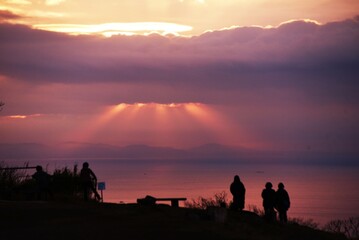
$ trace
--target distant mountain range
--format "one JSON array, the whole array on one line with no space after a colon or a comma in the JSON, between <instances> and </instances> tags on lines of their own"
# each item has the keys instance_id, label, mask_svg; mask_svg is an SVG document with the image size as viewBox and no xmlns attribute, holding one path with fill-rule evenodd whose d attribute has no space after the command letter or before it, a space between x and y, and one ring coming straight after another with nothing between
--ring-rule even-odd
<instances>
[{"instance_id":1,"label":"distant mountain range","mask_svg":"<svg viewBox=\"0 0 359 240\"><path fill-rule=\"evenodd\" d=\"M115 145L69 142L65 142L56 146L50 146L42 144L34 143L4 144L0 144L0 160L22 159L41 158L117 158L140 159L169 159L209 160L220 161L233 160L245 162L299 162L304 163L359 164L359 159L357 155L342 153L325 153L309 151L276 151L256 150L238 147L233 147L217 144L206 144L198 147L186 149L179 149L168 147L157 147L145 145L113 146Z\"/></svg>"},{"instance_id":2,"label":"distant mountain range","mask_svg":"<svg viewBox=\"0 0 359 240\"><path fill-rule=\"evenodd\" d=\"M250 152L250 150L239 148L232 148L227 146L216 144L208 144L189 149L179 149L168 147L156 147L145 145L130 145L122 147L118 146L103 144L82 143L72 142L68 142L55 146L48 146L43 144L33 143L7 144L0 144L0 159L27 158L67 157L96 158L159 158L168 159L189 158L193 159L210 158L236 158Z\"/></svg>"}]
</instances>

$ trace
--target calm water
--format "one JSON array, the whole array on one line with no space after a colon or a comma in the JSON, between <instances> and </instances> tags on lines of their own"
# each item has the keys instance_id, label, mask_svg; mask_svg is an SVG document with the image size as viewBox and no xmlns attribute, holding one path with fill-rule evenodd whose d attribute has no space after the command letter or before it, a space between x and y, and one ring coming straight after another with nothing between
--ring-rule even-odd
<instances>
[{"instance_id":1,"label":"calm water","mask_svg":"<svg viewBox=\"0 0 359 240\"><path fill-rule=\"evenodd\" d=\"M87 160L98 177L98 181L106 181L106 189L104 193L104 202L127 203L136 202L136 199L151 195L157 197L185 197L189 200L196 199L200 196L205 197L211 197L215 194L223 191L227 192L229 201L231 197L228 189L234 175L238 174L246 187L246 207L251 204L262 208L262 200L260 195L265 183L270 180L276 188L278 182L283 182L290 195L292 206L288 213L289 217L310 218L322 224L334 219L342 219L353 216L359 216L359 189L357 185L359 181L359 167L337 166L316 166L265 164L242 164L230 162L198 162L194 163L178 161L140 160ZM75 163L82 164L83 160L53 160L30 161L30 165L41 164L51 172L53 168L60 168L66 166L72 167Z\"/></svg>"}]
</instances>

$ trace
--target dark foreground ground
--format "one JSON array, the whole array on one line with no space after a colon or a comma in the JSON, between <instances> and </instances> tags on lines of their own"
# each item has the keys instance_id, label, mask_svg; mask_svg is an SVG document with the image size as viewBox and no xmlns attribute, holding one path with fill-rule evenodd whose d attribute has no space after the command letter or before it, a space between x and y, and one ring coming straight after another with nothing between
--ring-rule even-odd
<instances>
[{"instance_id":1,"label":"dark foreground ground","mask_svg":"<svg viewBox=\"0 0 359 240\"><path fill-rule=\"evenodd\" d=\"M325 239L332 240L347 239L341 235L336 235L293 224L283 225L276 223L269 224L255 214L248 212L241 213L229 211L225 222L217 221L209 216L208 212L204 211L182 208L174 208L162 205L150 206L145 206L117 204L40 202L8 202L0 201L0 240L52 239L81 240L101 239L106 240L117 239L122 240L126 239L133 240L141 239L171 240L202 239L209 240L244 239L249 240L253 239L264 240L279 239L302 240L318 240Z\"/></svg>"}]
</instances>

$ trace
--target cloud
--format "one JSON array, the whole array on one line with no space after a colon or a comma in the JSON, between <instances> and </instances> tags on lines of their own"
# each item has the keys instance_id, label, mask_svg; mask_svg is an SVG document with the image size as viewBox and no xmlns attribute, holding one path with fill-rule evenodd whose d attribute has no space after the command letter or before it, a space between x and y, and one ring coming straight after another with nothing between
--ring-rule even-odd
<instances>
[{"instance_id":1,"label":"cloud","mask_svg":"<svg viewBox=\"0 0 359 240\"><path fill-rule=\"evenodd\" d=\"M146 36L113 36L109 38L89 35L75 36L29 28L25 26L6 23L0 24L0 96L7 105L0 114L10 116L26 116L36 114L48 114L56 117L56 124L50 119L48 125L53 127L64 122L68 130L86 116L100 112L103 107L120 103L151 102L163 103L197 102L215 106L228 106L222 113L233 122L233 138L250 143L278 146L289 149L302 149L308 147L322 149L353 150L359 138L358 128L359 86L359 17L343 21L320 25L313 21L290 21L273 28L249 27L239 27L210 32L189 38L154 34ZM17 135L11 133L20 126L8 125L7 136L14 141ZM23 131L28 133L26 140L35 134L23 126ZM126 136L140 139L141 134L137 132ZM37 121L42 118L27 118L26 120ZM45 133L48 129L39 129ZM108 132L113 132L109 125Z\"/></svg>"},{"instance_id":2,"label":"cloud","mask_svg":"<svg viewBox=\"0 0 359 240\"><path fill-rule=\"evenodd\" d=\"M142 34L149 34L155 32L162 34L176 34L192 30L192 27L173 23L159 22L134 22L132 23L110 23L90 25L78 24L38 24L34 25L35 28L45 30L57 32L61 32L75 35L86 34L101 34L107 37L120 34L125 35L133 35L137 33Z\"/></svg>"},{"instance_id":3,"label":"cloud","mask_svg":"<svg viewBox=\"0 0 359 240\"><path fill-rule=\"evenodd\" d=\"M60 4L66 1L67 0L45 0L45 4L49 6L59 5Z\"/></svg>"},{"instance_id":4,"label":"cloud","mask_svg":"<svg viewBox=\"0 0 359 240\"><path fill-rule=\"evenodd\" d=\"M311 21L291 21L274 28L240 27L227 30L209 32L199 36L189 38L179 37L166 37L155 34L147 36L114 36L110 38L103 38L96 36L74 36L32 29L22 25L1 24L0 29L1 41L0 73L7 77L40 85L56 83L67 84L107 83L113 86L147 86L171 89L176 88L183 96L207 99L215 98L222 99L221 92L250 91L264 89L267 93L274 89L287 89L307 96L318 101L327 101L334 100L358 102L357 94L359 71L359 23L358 18L321 25ZM168 97L163 94L163 100Z\"/></svg>"},{"instance_id":5,"label":"cloud","mask_svg":"<svg viewBox=\"0 0 359 240\"><path fill-rule=\"evenodd\" d=\"M31 5L32 3L31 1L23 0L7 0L7 2L11 4L26 5Z\"/></svg>"},{"instance_id":6,"label":"cloud","mask_svg":"<svg viewBox=\"0 0 359 240\"><path fill-rule=\"evenodd\" d=\"M15 20L21 18L21 16L15 14L10 11L6 10L1 10L0 8L0 24L3 21L11 20Z\"/></svg>"}]
</instances>

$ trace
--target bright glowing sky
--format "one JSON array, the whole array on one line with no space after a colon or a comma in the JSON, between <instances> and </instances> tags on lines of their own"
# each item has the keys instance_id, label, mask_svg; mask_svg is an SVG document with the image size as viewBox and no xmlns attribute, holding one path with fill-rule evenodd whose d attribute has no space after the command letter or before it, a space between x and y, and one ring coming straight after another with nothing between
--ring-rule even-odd
<instances>
[{"instance_id":1,"label":"bright glowing sky","mask_svg":"<svg viewBox=\"0 0 359 240\"><path fill-rule=\"evenodd\" d=\"M144 144L159 146L188 147L211 143L258 148L286 150L299 150L314 149L320 151L357 152L359 137L358 123L359 35L359 1L353 0L284 1L280 0L256 0L250 1L218 0L124 0L120 1L56 0L41 1L19 0L0 0L0 100L6 104L0 114L0 143L18 143L22 142L55 143L70 141L102 143L115 145Z\"/></svg>"},{"instance_id":2,"label":"bright glowing sky","mask_svg":"<svg viewBox=\"0 0 359 240\"><path fill-rule=\"evenodd\" d=\"M318 0L314 1L308 0L253 0L249 1L237 0L120 0L89 1L85 0L42 0L38 1L24 0L0 0L0 9L7 10L24 17L21 22L33 25L38 28L77 33L100 31L132 33L157 31L163 33L175 32L188 35L198 35L206 31L236 26L250 26L255 25L266 26L270 25L276 26L285 21L296 19L313 19L323 23L346 19L358 15L359 5L358 0Z\"/></svg>"}]
</instances>

